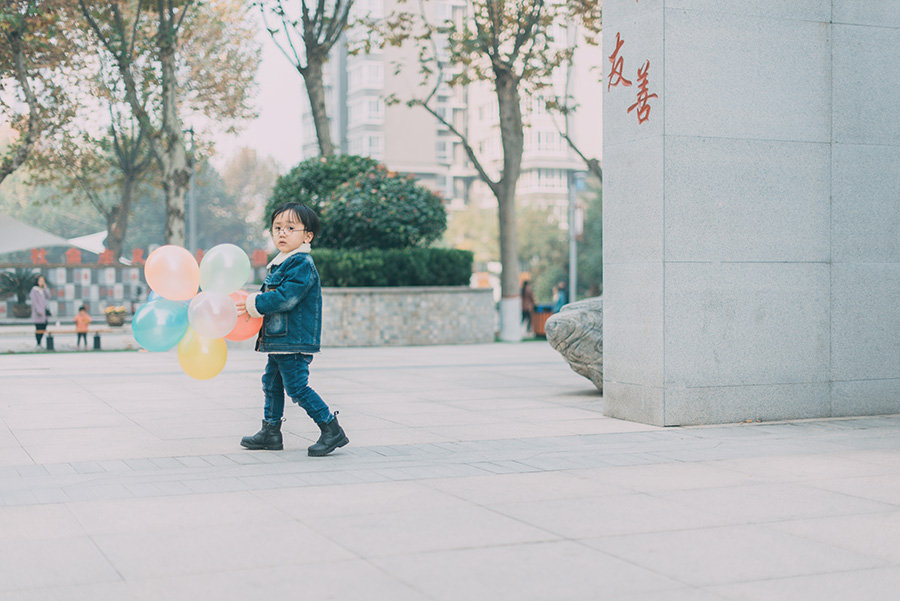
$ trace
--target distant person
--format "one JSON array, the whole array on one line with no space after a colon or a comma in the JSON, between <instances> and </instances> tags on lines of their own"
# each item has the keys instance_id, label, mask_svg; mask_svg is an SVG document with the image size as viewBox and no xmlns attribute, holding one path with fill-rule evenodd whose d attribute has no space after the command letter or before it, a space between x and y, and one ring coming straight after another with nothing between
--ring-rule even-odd
<instances>
[{"instance_id":1,"label":"distant person","mask_svg":"<svg viewBox=\"0 0 900 601\"><path fill-rule=\"evenodd\" d=\"M521 290L522 314L522 321L525 325L526 332L531 332L532 316L536 306L535 300L531 284L529 280L524 280Z\"/></svg>"},{"instance_id":2,"label":"distant person","mask_svg":"<svg viewBox=\"0 0 900 601\"><path fill-rule=\"evenodd\" d=\"M87 349L87 336L89 324L91 323L92 319L88 313L86 307L82 305L74 319L76 327L77 339L77 347L79 350L83 339L85 349Z\"/></svg>"},{"instance_id":3,"label":"distant person","mask_svg":"<svg viewBox=\"0 0 900 601\"><path fill-rule=\"evenodd\" d=\"M31 319L35 326L35 332L36 346L40 348L43 336L46 332L50 311L48 305L51 295L43 275L38 275L35 280L35 283L30 291L31 313Z\"/></svg>"},{"instance_id":4,"label":"distant person","mask_svg":"<svg viewBox=\"0 0 900 601\"><path fill-rule=\"evenodd\" d=\"M568 304L568 296L565 282L560 280L554 290L554 302L553 311L554 313L559 312L564 305Z\"/></svg>"},{"instance_id":5,"label":"distant person","mask_svg":"<svg viewBox=\"0 0 900 601\"><path fill-rule=\"evenodd\" d=\"M283 448L281 427L284 410L285 392L315 421L321 432L317 442L308 448L308 456L325 456L337 448L348 444L349 440L336 417L317 393L308 385L309 367L315 353L319 351L322 322L322 298L320 280L310 252L310 244L319 231L319 219L313 210L299 203L288 203L275 210L271 218L271 235L279 253L270 263L260 292L249 294L244 302L235 302L239 314L264 319L256 343L256 350L268 353L268 361L262 379L265 400L262 427L255 435L242 437L241 446L253 450L279 450Z\"/></svg>"}]
</instances>

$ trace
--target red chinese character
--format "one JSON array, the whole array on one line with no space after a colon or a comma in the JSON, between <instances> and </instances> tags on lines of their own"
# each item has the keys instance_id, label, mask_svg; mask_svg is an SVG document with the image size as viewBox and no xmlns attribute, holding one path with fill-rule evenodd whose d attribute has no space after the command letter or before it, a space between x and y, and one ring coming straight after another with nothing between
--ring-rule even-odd
<instances>
[{"instance_id":1,"label":"red chinese character","mask_svg":"<svg viewBox=\"0 0 900 601\"><path fill-rule=\"evenodd\" d=\"M144 254L144 249L140 248L132 248L132 256L131 260L132 264L136 265L140 265L145 263Z\"/></svg>"},{"instance_id":2,"label":"red chinese character","mask_svg":"<svg viewBox=\"0 0 900 601\"><path fill-rule=\"evenodd\" d=\"M625 42L619 38L621 33L617 32L616 37L616 46L614 52L609 56L609 60L612 66L608 81L608 92L613 87L621 83L626 87L632 86L632 82L624 78L623 73L623 65L624 59L618 55L620 48Z\"/></svg>"},{"instance_id":3,"label":"red chinese character","mask_svg":"<svg viewBox=\"0 0 900 601\"><path fill-rule=\"evenodd\" d=\"M32 249L31 254L32 264L47 264L46 253L47 253L46 249L40 248L38 249Z\"/></svg>"},{"instance_id":4,"label":"red chinese character","mask_svg":"<svg viewBox=\"0 0 900 601\"><path fill-rule=\"evenodd\" d=\"M66 262L70 264L74 264L81 263L82 259L82 254L80 250L74 247L72 247L65 252L65 256Z\"/></svg>"},{"instance_id":5,"label":"red chinese character","mask_svg":"<svg viewBox=\"0 0 900 601\"><path fill-rule=\"evenodd\" d=\"M114 264L114 258L112 250L106 249L99 254L98 259L98 264L109 265Z\"/></svg>"},{"instance_id":6,"label":"red chinese character","mask_svg":"<svg viewBox=\"0 0 900 601\"><path fill-rule=\"evenodd\" d=\"M638 124L648 121L651 108L648 103L649 99L654 98L658 98L658 94L648 94L648 74L650 63L648 59L642 68L638 70L638 77L639 87L637 95L637 101L627 109L628 114L637 107Z\"/></svg>"},{"instance_id":7,"label":"red chinese character","mask_svg":"<svg viewBox=\"0 0 900 601\"><path fill-rule=\"evenodd\" d=\"M252 265L255 267L265 266L268 262L268 258L266 252L261 249L257 249L252 252L251 259Z\"/></svg>"}]
</instances>

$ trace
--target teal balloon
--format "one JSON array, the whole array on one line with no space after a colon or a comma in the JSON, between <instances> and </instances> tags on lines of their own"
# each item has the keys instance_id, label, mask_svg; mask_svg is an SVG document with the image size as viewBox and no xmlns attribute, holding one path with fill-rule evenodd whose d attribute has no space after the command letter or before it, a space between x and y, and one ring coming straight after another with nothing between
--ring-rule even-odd
<instances>
[{"instance_id":1,"label":"teal balloon","mask_svg":"<svg viewBox=\"0 0 900 601\"><path fill-rule=\"evenodd\" d=\"M132 332L135 339L141 347L149 351L159 352L169 350L179 343L189 328L188 305L182 302L169 300L159 297L141 306L132 319Z\"/></svg>"}]
</instances>

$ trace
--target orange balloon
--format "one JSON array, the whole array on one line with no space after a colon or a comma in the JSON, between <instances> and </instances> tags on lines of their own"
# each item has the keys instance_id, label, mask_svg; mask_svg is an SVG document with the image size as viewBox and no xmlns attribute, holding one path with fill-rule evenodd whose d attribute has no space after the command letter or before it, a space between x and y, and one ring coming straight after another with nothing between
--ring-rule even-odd
<instances>
[{"instance_id":1,"label":"orange balloon","mask_svg":"<svg viewBox=\"0 0 900 601\"><path fill-rule=\"evenodd\" d=\"M238 316L236 325L225 337L227 340L238 341L246 340L256 335L262 326L263 318L254 318L247 314ZM237 290L229 295L235 302L240 301L245 301L248 296L248 292L241 290Z\"/></svg>"},{"instance_id":2,"label":"orange balloon","mask_svg":"<svg viewBox=\"0 0 900 601\"><path fill-rule=\"evenodd\" d=\"M156 249L148 256L144 268L145 276L147 283L152 290L164 298L177 301L190 300L198 291L200 280L200 271L196 259L185 248L173 245L165 245Z\"/></svg>"}]
</instances>

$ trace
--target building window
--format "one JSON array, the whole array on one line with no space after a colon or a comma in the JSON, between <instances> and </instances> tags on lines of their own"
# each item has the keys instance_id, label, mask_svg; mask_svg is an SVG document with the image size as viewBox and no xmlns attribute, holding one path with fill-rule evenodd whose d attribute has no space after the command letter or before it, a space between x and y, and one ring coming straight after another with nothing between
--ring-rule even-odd
<instances>
[{"instance_id":1,"label":"building window","mask_svg":"<svg viewBox=\"0 0 900 601\"><path fill-rule=\"evenodd\" d=\"M366 104L366 117L368 123L382 123L384 119L384 112L382 100L375 98L377 99L369 99Z\"/></svg>"},{"instance_id":2,"label":"building window","mask_svg":"<svg viewBox=\"0 0 900 601\"><path fill-rule=\"evenodd\" d=\"M450 161L450 145L448 141L439 139L436 143L436 160L441 161Z\"/></svg>"},{"instance_id":3,"label":"building window","mask_svg":"<svg viewBox=\"0 0 900 601\"><path fill-rule=\"evenodd\" d=\"M526 133L525 142L526 151L537 152L559 152L562 148L562 138L558 132L549 130L537 130Z\"/></svg>"},{"instance_id":4,"label":"building window","mask_svg":"<svg viewBox=\"0 0 900 601\"><path fill-rule=\"evenodd\" d=\"M384 142L382 134L368 134L365 136L366 142L366 154L372 158L379 159L383 158L383 152Z\"/></svg>"},{"instance_id":5,"label":"building window","mask_svg":"<svg viewBox=\"0 0 900 601\"><path fill-rule=\"evenodd\" d=\"M383 101L379 98L367 97L350 102L347 107L348 115L348 126L352 128L365 125L378 125L384 123L384 106Z\"/></svg>"},{"instance_id":6,"label":"building window","mask_svg":"<svg viewBox=\"0 0 900 601\"><path fill-rule=\"evenodd\" d=\"M384 82L384 67L382 63L376 61L366 60L356 61L348 68L348 95L361 90L379 90L383 88Z\"/></svg>"}]
</instances>

